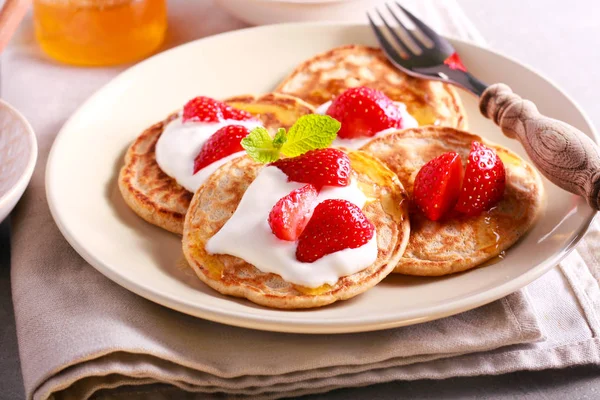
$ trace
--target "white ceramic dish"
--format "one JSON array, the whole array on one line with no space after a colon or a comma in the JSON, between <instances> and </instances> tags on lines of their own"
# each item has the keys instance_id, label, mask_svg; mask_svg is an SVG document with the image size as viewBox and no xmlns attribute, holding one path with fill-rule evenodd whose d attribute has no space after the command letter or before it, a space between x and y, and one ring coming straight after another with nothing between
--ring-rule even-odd
<instances>
[{"instance_id":1,"label":"white ceramic dish","mask_svg":"<svg viewBox=\"0 0 600 400\"><path fill-rule=\"evenodd\" d=\"M497 299L521 288L557 264L584 234L594 214L581 198L570 194L545 181L548 203L545 214L526 237L510 250L501 262L464 273L435 279L398 276L391 276L363 295L319 309L303 311L282 311L264 308L243 300L222 296L198 281L184 262L178 237L144 222L126 206L119 193L116 180L126 148L143 129L180 107L189 99L200 94L222 98L236 94L269 91L301 61L322 51L348 43L375 44L369 28L363 25L312 23L269 26L227 33L187 44L158 55L127 70L95 94L73 115L60 132L49 156L46 181L48 199L53 216L65 237L84 258L109 278L140 295L171 308L200 317L228 324L265 330L314 333L354 332L388 328L432 320L474 308ZM557 87L534 71L502 55L464 42L453 42L473 74L488 82L505 81L518 93L536 102L542 112L572 124L590 136L594 136L592 125L581 110ZM524 155L519 143L503 136L497 127L479 115L476 99L461 91L468 114L471 130ZM240 71L240 59L252 60Z\"/></svg>"},{"instance_id":2,"label":"white ceramic dish","mask_svg":"<svg viewBox=\"0 0 600 400\"><path fill-rule=\"evenodd\" d=\"M0 99L0 222L7 217L23 194L31 178L37 160L37 142L33 129L26 119L15 109L4 101Z\"/></svg>"},{"instance_id":3,"label":"white ceramic dish","mask_svg":"<svg viewBox=\"0 0 600 400\"><path fill-rule=\"evenodd\" d=\"M317 21L333 20L338 21L352 21L364 18L366 10L374 7L375 0L216 0L218 5L237 18L252 25L263 25L290 22Z\"/></svg>"}]
</instances>

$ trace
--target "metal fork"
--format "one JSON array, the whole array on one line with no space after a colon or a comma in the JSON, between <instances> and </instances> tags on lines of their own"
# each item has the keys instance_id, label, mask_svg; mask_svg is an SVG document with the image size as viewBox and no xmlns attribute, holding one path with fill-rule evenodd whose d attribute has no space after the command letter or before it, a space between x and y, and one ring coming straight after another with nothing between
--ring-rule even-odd
<instances>
[{"instance_id":1,"label":"metal fork","mask_svg":"<svg viewBox=\"0 0 600 400\"><path fill-rule=\"evenodd\" d=\"M383 26L378 26L367 12L367 17L380 45L390 62L399 69L407 74L418 78L441 81L459 86L480 97L479 107L482 114L496 123L506 136L519 140L536 167L551 181L561 188L584 197L590 206L596 210L600 210L600 148L586 135L571 125L542 115L533 103L518 96L507 85L500 83L487 85L468 72L452 44L396 2L394 5L386 4L388 11L399 27L395 29L379 10L375 11L383 22ZM398 15L401 10L420 32L409 30ZM386 31L392 40L386 38Z\"/></svg>"}]
</instances>

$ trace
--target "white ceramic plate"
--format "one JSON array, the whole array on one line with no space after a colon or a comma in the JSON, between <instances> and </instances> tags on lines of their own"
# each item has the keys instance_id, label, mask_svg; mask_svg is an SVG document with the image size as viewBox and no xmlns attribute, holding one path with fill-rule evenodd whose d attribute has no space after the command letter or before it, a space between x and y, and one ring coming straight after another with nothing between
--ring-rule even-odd
<instances>
[{"instance_id":1,"label":"white ceramic plate","mask_svg":"<svg viewBox=\"0 0 600 400\"><path fill-rule=\"evenodd\" d=\"M119 193L116 180L125 150L140 132L198 94L222 98L238 94L268 92L300 62L317 53L343 44L358 43L376 45L368 26L311 23L269 26L227 33L187 44L158 55L127 70L95 94L68 121L56 139L48 161L47 176L47 196L53 216L65 237L84 258L106 276L139 295L182 312L223 323L264 330L311 333L331 333L376 330L432 320L477 307L518 290L557 264L583 235L594 214L581 198L570 194L545 181L549 201L545 214L526 237L510 250L501 262L464 273L435 279L397 276L390 276L373 289L353 299L315 310L283 311L264 308L243 300L222 296L197 280L183 261L179 238L145 222L128 209ZM518 93L536 102L542 112L572 124L593 137L592 125L580 109L556 86L530 69L506 57L470 44L454 41L456 47L473 73L488 82L506 82ZM524 155L519 143L503 136L499 129L478 114L476 99L462 91L472 131Z\"/></svg>"},{"instance_id":2,"label":"white ceramic plate","mask_svg":"<svg viewBox=\"0 0 600 400\"><path fill-rule=\"evenodd\" d=\"M374 7L374 0L217 0L217 4L234 16L239 19L253 25L262 25L289 22L314 21L355 21L364 19L366 10Z\"/></svg>"},{"instance_id":3,"label":"white ceramic plate","mask_svg":"<svg viewBox=\"0 0 600 400\"><path fill-rule=\"evenodd\" d=\"M15 109L4 101L0 100L0 223L10 213L24 192L32 175L37 160L37 142L33 129L26 119Z\"/></svg>"}]
</instances>

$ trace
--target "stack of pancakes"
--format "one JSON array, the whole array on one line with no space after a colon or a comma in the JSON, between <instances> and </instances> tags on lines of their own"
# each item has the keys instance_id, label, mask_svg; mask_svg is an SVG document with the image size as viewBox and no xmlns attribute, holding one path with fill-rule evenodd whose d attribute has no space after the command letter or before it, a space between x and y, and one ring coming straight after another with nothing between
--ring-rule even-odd
<instances>
[{"instance_id":1,"label":"stack of pancakes","mask_svg":"<svg viewBox=\"0 0 600 400\"><path fill-rule=\"evenodd\" d=\"M183 250L190 265L201 280L221 293L245 298L262 305L279 308L306 308L320 306L352 297L371 288L392 272L423 276L439 276L471 269L499 255L516 242L533 224L542 207L543 187L538 172L515 154L476 135L463 131L467 126L466 114L457 91L451 86L439 82L414 79L395 69L378 49L354 45L334 49L303 62L271 93L260 96L241 96L224 100L231 106L248 111L260 119L265 127L273 133L280 127L288 128L302 115L314 113L316 107L332 99L350 87L365 86L380 90L393 100L405 103L408 111L419 123L420 127L398 131L376 137L360 149L349 153L355 177L371 200L362 210L377 228L378 256L374 264L355 274L340 278L336 284L310 288L294 285L271 273L264 273L241 259L233 256L207 253L205 244L233 214L245 191L263 166L244 156L224 164L194 193L189 192L162 171L156 162L155 146L166 124L177 116L173 115L145 130L128 149L118 184L127 204L146 221L177 234L183 234ZM415 175L424 164L445 152L456 151L466 160L472 141L484 142L495 150L505 164L507 180L504 197L493 209L476 217L453 215L441 221L429 221L410 202Z\"/></svg>"}]
</instances>

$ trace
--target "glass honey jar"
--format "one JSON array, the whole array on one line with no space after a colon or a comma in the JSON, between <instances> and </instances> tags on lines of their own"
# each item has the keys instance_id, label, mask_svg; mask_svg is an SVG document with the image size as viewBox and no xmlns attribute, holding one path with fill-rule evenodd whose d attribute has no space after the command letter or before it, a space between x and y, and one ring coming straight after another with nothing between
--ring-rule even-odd
<instances>
[{"instance_id":1,"label":"glass honey jar","mask_svg":"<svg viewBox=\"0 0 600 400\"><path fill-rule=\"evenodd\" d=\"M54 59L65 63L84 66L105 66L132 62L148 56L158 48L164 39L167 25L166 0L34 0L34 21L36 37L43 50Z\"/></svg>"}]
</instances>

